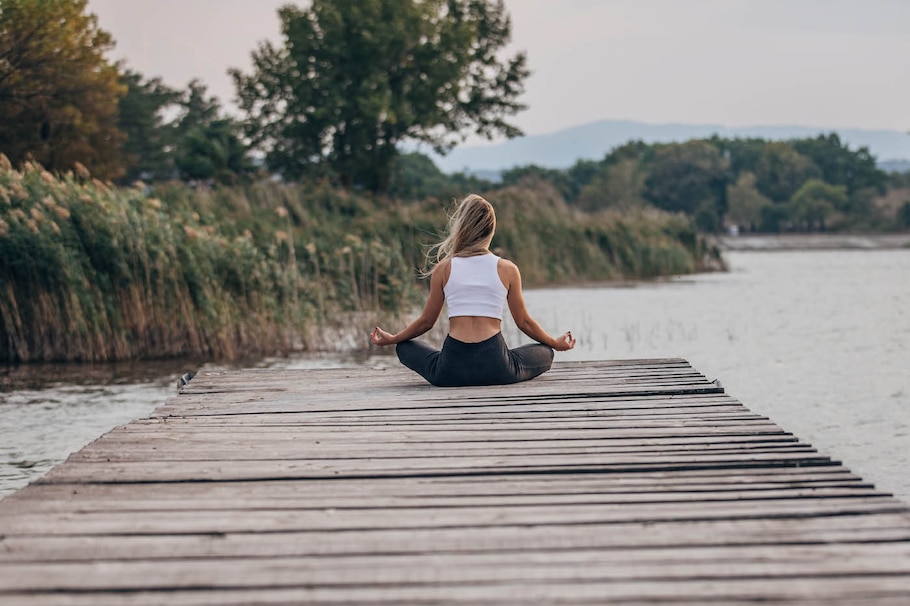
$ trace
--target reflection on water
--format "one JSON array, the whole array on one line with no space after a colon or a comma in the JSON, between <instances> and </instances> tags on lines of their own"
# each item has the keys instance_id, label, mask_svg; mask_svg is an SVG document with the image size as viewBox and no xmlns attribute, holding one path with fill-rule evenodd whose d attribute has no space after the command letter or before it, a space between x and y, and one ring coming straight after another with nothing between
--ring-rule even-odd
<instances>
[{"instance_id":1,"label":"reflection on water","mask_svg":"<svg viewBox=\"0 0 910 606\"><path fill-rule=\"evenodd\" d=\"M710 379L719 378L730 394L887 491L910 502L910 381L910 250L884 251L745 252L728 254L731 271L643 284L634 287L547 289L526 292L532 314L553 334L571 329L580 339L575 350L558 354L556 360L662 357L684 357ZM148 414L175 393L176 380L182 373L199 368L187 361L121 366L57 366L0 370L0 495L15 490L114 426ZM396 364L390 348L381 355L312 355L262 361L258 366L317 368ZM504 328L510 346L526 341L509 321Z\"/></svg>"}]
</instances>

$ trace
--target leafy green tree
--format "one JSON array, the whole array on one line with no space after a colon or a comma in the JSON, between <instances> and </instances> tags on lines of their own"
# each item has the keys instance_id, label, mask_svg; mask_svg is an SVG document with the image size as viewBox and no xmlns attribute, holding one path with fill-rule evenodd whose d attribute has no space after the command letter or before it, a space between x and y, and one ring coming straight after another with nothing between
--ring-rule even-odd
<instances>
[{"instance_id":1,"label":"leafy green tree","mask_svg":"<svg viewBox=\"0 0 910 606\"><path fill-rule=\"evenodd\" d=\"M223 115L217 97L207 95L207 87L199 80L192 80L185 91L168 87L158 78L145 80L141 74L127 69L120 78L129 91L120 101L119 127L128 135L123 147L129 162L125 181L138 179L156 181L178 177L188 180L234 183L255 170L241 137L242 128L236 121Z\"/></svg>"},{"instance_id":2,"label":"leafy green tree","mask_svg":"<svg viewBox=\"0 0 910 606\"><path fill-rule=\"evenodd\" d=\"M640 160L636 158L625 158L601 167L600 171L583 187L578 197L577 206L585 210L594 211L609 208L626 211L645 206L643 195L647 173Z\"/></svg>"},{"instance_id":3,"label":"leafy green tree","mask_svg":"<svg viewBox=\"0 0 910 606\"><path fill-rule=\"evenodd\" d=\"M628 159L633 159L637 160L643 164L648 165L652 163L658 150L664 147L662 144L648 144L640 140L633 140L615 148L608 153L602 161L602 164L607 166Z\"/></svg>"},{"instance_id":4,"label":"leafy green tree","mask_svg":"<svg viewBox=\"0 0 910 606\"><path fill-rule=\"evenodd\" d=\"M659 145L645 143L639 140L628 142L611 150L600 162L580 161L569 170L575 197L566 199L584 210L594 211L606 208L611 208L626 211L648 205L643 198L646 177Z\"/></svg>"},{"instance_id":5,"label":"leafy green tree","mask_svg":"<svg viewBox=\"0 0 910 606\"><path fill-rule=\"evenodd\" d=\"M223 119L220 104L216 96L208 96L207 87L199 79L194 79L188 85L187 90L181 93L179 103L182 108L180 115L174 119L173 126L178 140L200 127L204 127Z\"/></svg>"},{"instance_id":6,"label":"leafy green tree","mask_svg":"<svg viewBox=\"0 0 910 606\"><path fill-rule=\"evenodd\" d=\"M742 172L734 184L729 185L727 194L728 208L726 216L727 222L753 232L761 226L764 209L773 203L758 191L755 185L756 181L755 175L750 172Z\"/></svg>"},{"instance_id":7,"label":"leafy green tree","mask_svg":"<svg viewBox=\"0 0 910 606\"><path fill-rule=\"evenodd\" d=\"M439 153L446 153L470 132L491 138L496 135L517 136L521 131L505 120L525 107L517 101L528 73L523 52L501 61L500 52L510 39L511 23L501 0L313 0L305 9L288 5L278 10L285 43L280 49L265 41L253 54L254 71L249 75L231 69L242 110L246 113L246 134L265 154L267 166L291 179L314 175L332 176L342 184L381 192L389 188L400 141L413 140L428 143Z\"/></svg>"},{"instance_id":8,"label":"leafy green tree","mask_svg":"<svg viewBox=\"0 0 910 606\"><path fill-rule=\"evenodd\" d=\"M727 208L726 191L730 177L729 162L714 145L706 141L694 140L679 144L671 144L660 147L656 152L645 184L644 197L655 206L664 210L682 212L694 217L698 213L700 217L699 227L708 230L716 229Z\"/></svg>"},{"instance_id":9,"label":"leafy green tree","mask_svg":"<svg viewBox=\"0 0 910 606\"><path fill-rule=\"evenodd\" d=\"M508 186L540 181L549 183L566 199L572 199L573 184L569 175L566 170L548 168L534 164L530 165L517 166L502 172L501 181L504 186Z\"/></svg>"},{"instance_id":10,"label":"leafy green tree","mask_svg":"<svg viewBox=\"0 0 910 606\"><path fill-rule=\"evenodd\" d=\"M238 125L230 119L222 118L206 124L199 125L191 129L180 139L175 158L175 164L183 180L212 181L224 184L235 184L255 171L255 166L247 155L247 149L238 135Z\"/></svg>"},{"instance_id":11,"label":"leafy green tree","mask_svg":"<svg viewBox=\"0 0 910 606\"><path fill-rule=\"evenodd\" d=\"M827 222L836 209L845 207L848 199L845 185L832 185L818 179L812 179L803 184L790 201L790 217L804 229L825 231Z\"/></svg>"},{"instance_id":12,"label":"leafy green tree","mask_svg":"<svg viewBox=\"0 0 910 606\"><path fill-rule=\"evenodd\" d=\"M795 193L806 181L821 177L821 173L812 160L796 151L788 142L769 142L765 146L755 165L756 187L762 194L776 203L787 203Z\"/></svg>"},{"instance_id":13,"label":"leafy green tree","mask_svg":"<svg viewBox=\"0 0 910 606\"><path fill-rule=\"evenodd\" d=\"M397 198L412 200L423 200L431 197L443 200L464 196L469 193L477 193L489 190L493 187L493 182L463 173L448 175L440 170L429 156L419 153L413 152L399 155L396 161L396 167L389 194Z\"/></svg>"},{"instance_id":14,"label":"leafy green tree","mask_svg":"<svg viewBox=\"0 0 910 606\"><path fill-rule=\"evenodd\" d=\"M127 87L127 92L119 101L118 127L126 136L123 147L128 169L123 180L132 181L139 179L152 181L174 177L173 147L175 143L176 135L173 125L165 120L167 113L175 111L182 97L181 92L166 86L159 77L147 81L140 73L126 69L121 75L120 82Z\"/></svg>"},{"instance_id":15,"label":"leafy green tree","mask_svg":"<svg viewBox=\"0 0 910 606\"><path fill-rule=\"evenodd\" d=\"M900 207L896 217L898 226L902 229L910 229L910 200L906 200Z\"/></svg>"},{"instance_id":16,"label":"leafy green tree","mask_svg":"<svg viewBox=\"0 0 910 606\"><path fill-rule=\"evenodd\" d=\"M566 187L567 191L563 194L566 201L572 204L576 203L582 191L602 170L602 163L594 161L580 159L566 171L567 182Z\"/></svg>"},{"instance_id":17,"label":"leafy green tree","mask_svg":"<svg viewBox=\"0 0 910 606\"><path fill-rule=\"evenodd\" d=\"M413 152L401 154L397 159L395 173L389 193L396 198L412 200L422 199L430 195L434 195L445 190L449 183L447 176L439 169L430 157L420 153Z\"/></svg>"},{"instance_id":18,"label":"leafy green tree","mask_svg":"<svg viewBox=\"0 0 910 606\"><path fill-rule=\"evenodd\" d=\"M843 185L850 196L862 188L875 188L881 191L886 181L886 174L877 168L876 160L865 146L855 151L850 150L848 144L842 143L836 132L816 137L791 141L793 148L801 154L811 159L821 172L821 179L832 185Z\"/></svg>"},{"instance_id":19,"label":"leafy green tree","mask_svg":"<svg viewBox=\"0 0 910 606\"><path fill-rule=\"evenodd\" d=\"M86 13L87 0L3 0L0 4L0 151L17 164L31 157L50 170L67 170L81 162L100 178L115 178L124 172L120 146L125 136L117 129L118 100L126 91L119 82L117 68L106 60L104 54L114 46L111 36L98 27L96 16Z\"/></svg>"},{"instance_id":20,"label":"leafy green tree","mask_svg":"<svg viewBox=\"0 0 910 606\"><path fill-rule=\"evenodd\" d=\"M770 232L781 232L783 228L791 224L791 205L784 203L774 203L761 207L761 231Z\"/></svg>"},{"instance_id":21,"label":"leafy green tree","mask_svg":"<svg viewBox=\"0 0 910 606\"><path fill-rule=\"evenodd\" d=\"M242 126L234 120L222 114L221 107L216 97L207 95L207 87L198 80L192 80L180 101L183 111L174 121L172 128L175 134L174 162L183 180L210 181L226 184L237 183L255 171L256 167L249 157L248 149L242 138Z\"/></svg>"},{"instance_id":22,"label":"leafy green tree","mask_svg":"<svg viewBox=\"0 0 910 606\"><path fill-rule=\"evenodd\" d=\"M754 171L768 142L759 138L739 138L727 139L714 135L709 141L720 151L722 155L730 161L730 169L735 179L742 173Z\"/></svg>"},{"instance_id":23,"label":"leafy green tree","mask_svg":"<svg viewBox=\"0 0 910 606\"><path fill-rule=\"evenodd\" d=\"M857 190L847 196L845 206L837 208L840 216L836 217L842 220L842 225L832 223L832 227L840 227L853 228L861 230L876 230L886 228L888 221L888 213L885 207L881 206L877 201L882 195L883 191L872 187L866 187Z\"/></svg>"}]
</instances>

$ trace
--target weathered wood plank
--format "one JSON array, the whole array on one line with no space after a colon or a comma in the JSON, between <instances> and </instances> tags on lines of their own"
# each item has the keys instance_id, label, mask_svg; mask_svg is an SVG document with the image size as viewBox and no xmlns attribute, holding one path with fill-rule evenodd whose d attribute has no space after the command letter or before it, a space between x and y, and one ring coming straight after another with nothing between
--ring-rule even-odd
<instances>
[{"instance_id":1,"label":"weathered wood plank","mask_svg":"<svg viewBox=\"0 0 910 606\"><path fill-rule=\"evenodd\" d=\"M407 497L370 495L369 507L378 508L485 506L492 507L508 505L554 504L573 505L581 504L634 505L661 503L697 504L715 502L765 501L771 499L802 499L851 498L885 496L872 487L815 486L810 488L781 490L668 492L609 494L599 494L595 492L559 494L555 493L494 496L439 496ZM158 494L138 504L135 500L90 499L83 496L77 500L30 500L11 504L8 513L95 513L116 511L145 513L184 510L188 504L182 493L174 494L166 488L159 487ZM343 507L345 502L336 497L322 494L279 498L248 493L237 493L231 497L230 508L239 510L296 509L310 508L325 509ZM223 511L226 507L224 498L197 498L191 504L195 511Z\"/></svg>"},{"instance_id":2,"label":"weathered wood plank","mask_svg":"<svg viewBox=\"0 0 910 606\"><path fill-rule=\"evenodd\" d=\"M581 472L594 473L617 473L653 470L720 469L747 467L801 467L834 465L828 457L806 453L749 453L740 455L716 455L664 456L660 455L629 457L621 455L604 455L559 457L554 455L540 458L528 457L523 460L513 460L501 457L394 459L325 459L197 461L183 461L178 466L168 461L119 462L99 463L73 461L52 470L36 482L45 483L97 482L194 481L220 481L262 479L330 479L341 477L368 479L383 477L411 477L449 475L486 475Z\"/></svg>"},{"instance_id":3,"label":"weathered wood plank","mask_svg":"<svg viewBox=\"0 0 910 606\"><path fill-rule=\"evenodd\" d=\"M906 514L885 513L850 517L847 521L834 516L793 518L643 522L624 521L606 524L550 525L517 528L510 526L460 528L317 530L259 533L127 534L113 538L109 535L9 535L0 542L0 561L40 562L51 561L154 559L185 557L331 556L359 554L501 553L505 557L516 551L548 552L581 549L614 550L643 550L657 556L663 549L710 548L729 548L733 551L751 546L840 545L847 547L859 544L906 542L910 536Z\"/></svg>"},{"instance_id":4,"label":"weathered wood plank","mask_svg":"<svg viewBox=\"0 0 910 606\"><path fill-rule=\"evenodd\" d=\"M479 606L514 604L553 604L587 606L605 603L635 606L651 604L742 606L760 603L791 604L801 606L853 606L874 604L878 606L907 606L900 578L828 578L820 590L816 590L817 579L776 579L772 585L760 579L732 579L720 587L716 580L693 579L689 581L663 582L648 581L615 583L601 582L550 582L546 581L466 586L440 583L432 586L383 588L368 586L320 588L288 588L277 586L270 590L252 589L209 590L198 588L188 591L94 593L72 594L17 594L11 597L18 606L58 605L63 606L142 606L167 604L175 606L247 605L251 604L297 606L301 604L326 605L331 604L405 606L432 604L468 604Z\"/></svg>"},{"instance_id":5,"label":"weathered wood plank","mask_svg":"<svg viewBox=\"0 0 910 606\"><path fill-rule=\"evenodd\" d=\"M409 529L443 527L451 529L481 527L597 524L627 522L651 523L675 520L683 521L814 517L907 512L907 508L890 497L870 496L850 498L804 499L781 499L760 501L701 502L697 507L680 507L679 503L643 503L634 505L601 503L488 506L371 508L261 509L251 516L249 511L228 509L201 515L195 510L159 512L78 512L58 514L11 513L0 520L0 533L37 535L56 534L157 534L251 532L284 532L306 530L339 530L385 528Z\"/></svg>"},{"instance_id":6,"label":"weathered wood plank","mask_svg":"<svg viewBox=\"0 0 910 606\"><path fill-rule=\"evenodd\" d=\"M650 553L634 552L624 553L584 550L545 553L512 553L506 559L499 554L424 555L420 557L385 555L304 559L281 557L176 560L39 563L5 563L11 573L0 579L0 593L27 590L41 579L45 591L82 591L102 585L113 591L208 588L330 587L347 584L372 585L378 590L393 587L447 584L461 586L531 582L602 583L646 581L669 582L697 579L729 580L739 578L762 578L772 585L778 580L819 577L886 578L910 575L910 551L907 546L880 544L853 546L848 550L814 546L782 547L773 552L746 553L732 559L733 550L716 550Z\"/></svg>"}]
</instances>

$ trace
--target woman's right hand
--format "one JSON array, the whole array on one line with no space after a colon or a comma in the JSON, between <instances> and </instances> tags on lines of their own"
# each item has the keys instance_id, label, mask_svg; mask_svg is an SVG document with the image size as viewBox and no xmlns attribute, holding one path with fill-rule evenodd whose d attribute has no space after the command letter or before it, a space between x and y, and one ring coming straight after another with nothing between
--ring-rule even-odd
<instances>
[{"instance_id":1,"label":"woman's right hand","mask_svg":"<svg viewBox=\"0 0 910 606\"><path fill-rule=\"evenodd\" d=\"M379 346L394 345L394 336L377 326L372 331L370 334L370 339L373 344Z\"/></svg>"},{"instance_id":2,"label":"woman's right hand","mask_svg":"<svg viewBox=\"0 0 910 606\"><path fill-rule=\"evenodd\" d=\"M553 348L558 351L566 351L574 348L576 343L576 339L572 335L570 330L555 340Z\"/></svg>"}]
</instances>

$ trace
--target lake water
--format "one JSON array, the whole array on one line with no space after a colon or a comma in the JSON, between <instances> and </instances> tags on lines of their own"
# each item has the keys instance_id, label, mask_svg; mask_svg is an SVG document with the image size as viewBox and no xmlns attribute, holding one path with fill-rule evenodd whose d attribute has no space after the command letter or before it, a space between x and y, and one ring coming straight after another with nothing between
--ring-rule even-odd
<instances>
[{"instance_id":1,"label":"lake water","mask_svg":"<svg viewBox=\"0 0 910 606\"><path fill-rule=\"evenodd\" d=\"M683 277L628 287L541 289L525 293L531 313L553 334L571 329L580 341L574 351L557 354L557 360L585 360L610 358L683 357L710 379L719 378L728 393L883 489L910 502L910 250L732 252L727 254L730 272ZM195 367L186 361L151 365L14 369L0 375L0 496L16 490L112 427L147 414L175 393L176 378ZM270 362L278 366L296 368L394 364L389 354L366 357L318 355ZM513 325L503 328L512 346L524 341Z\"/></svg>"}]
</instances>

